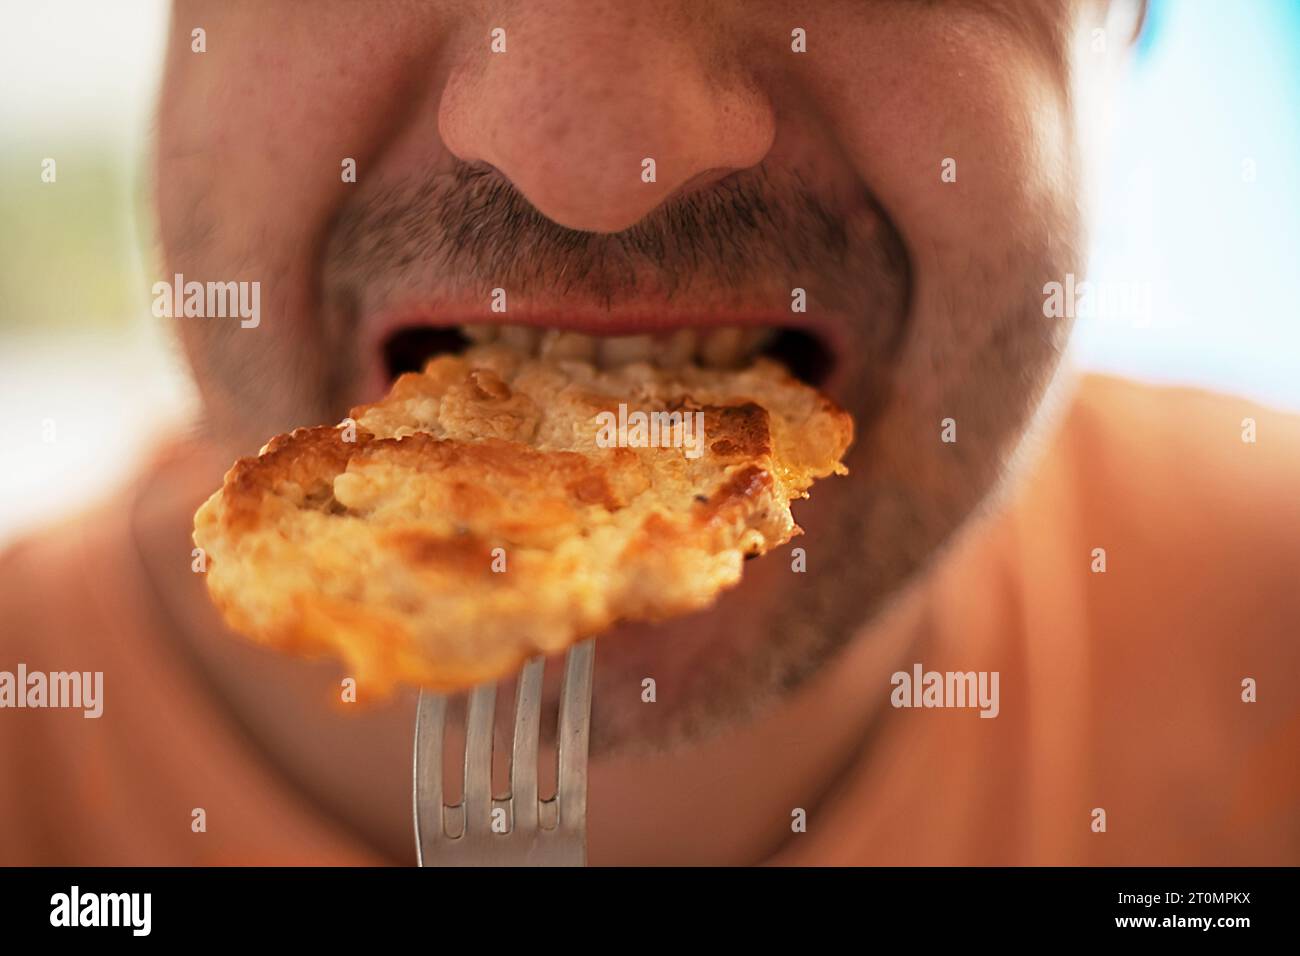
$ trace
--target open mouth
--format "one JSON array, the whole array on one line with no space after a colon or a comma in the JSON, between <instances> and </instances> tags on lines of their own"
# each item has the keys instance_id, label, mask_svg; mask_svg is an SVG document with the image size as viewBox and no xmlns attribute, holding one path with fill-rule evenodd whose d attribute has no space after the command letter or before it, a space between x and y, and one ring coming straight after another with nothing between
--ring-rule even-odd
<instances>
[{"instance_id":1,"label":"open mouth","mask_svg":"<svg viewBox=\"0 0 1300 956\"><path fill-rule=\"evenodd\" d=\"M598 335L528 325L475 323L456 327L446 326L413 325L397 328L382 341L382 357L389 381L404 373L421 371L430 359L443 354L457 354L475 344L500 343L524 353L546 358L586 361L602 369L643 362L663 368L676 368L692 364L710 368L743 369L761 355L782 362L796 378L817 388L829 379L834 362L832 352L821 338L806 329L789 327L727 327L687 328L632 335Z\"/></svg>"}]
</instances>

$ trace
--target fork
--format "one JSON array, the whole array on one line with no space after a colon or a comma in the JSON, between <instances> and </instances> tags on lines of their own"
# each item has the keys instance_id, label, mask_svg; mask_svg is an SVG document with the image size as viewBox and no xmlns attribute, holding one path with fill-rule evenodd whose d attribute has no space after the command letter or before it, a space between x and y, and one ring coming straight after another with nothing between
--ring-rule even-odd
<instances>
[{"instance_id":1,"label":"fork","mask_svg":"<svg viewBox=\"0 0 1300 956\"><path fill-rule=\"evenodd\" d=\"M443 803L443 763L447 696L422 691L418 700L414 744L414 822L419 866L583 866L586 862L586 795L594 642L588 640L568 650L560 696L558 734L558 775L556 796L542 801L538 794L538 764L543 658L533 658L523 667L518 678L508 791L503 798L494 797L492 787L494 720L497 685L482 685L470 691L466 722L462 802L451 807Z\"/></svg>"}]
</instances>

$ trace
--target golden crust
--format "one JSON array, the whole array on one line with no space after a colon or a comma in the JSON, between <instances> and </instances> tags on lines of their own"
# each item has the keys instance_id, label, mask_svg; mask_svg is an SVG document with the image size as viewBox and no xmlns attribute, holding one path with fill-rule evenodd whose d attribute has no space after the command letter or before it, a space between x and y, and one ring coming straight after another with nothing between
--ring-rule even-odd
<instances>
[{"instance_id":1,"label":"golden crust","mask_svg":"<svg viewBox=\"0 0 1300 956\"><path fill-rule=\"evenodd\" d=\"M451 691L503 676L537 653L554 653L621 620L655 620L704 608L740 578L742 559L783 544L798 532L788 506L818 478L837 472L853 431L848 414L765 359L740 372L689 367L665 371L640 363L605 372L583 362L537 359L497 346L480 346L460 356L436 357L421 374L402 375L383 401L352 410L353 426L301 428L271 440L258 456L236 461L219 489L196 513L194 540L206 552L208 592L233 628L275 648L308 655L338 654L373 693L400 681ZM703 441L695 455L684 447L601 447L602 411L617 415L621 402L631 411L703 413ZM684 433L664 431L666 445Z\"/></svg>"}]
</instances>

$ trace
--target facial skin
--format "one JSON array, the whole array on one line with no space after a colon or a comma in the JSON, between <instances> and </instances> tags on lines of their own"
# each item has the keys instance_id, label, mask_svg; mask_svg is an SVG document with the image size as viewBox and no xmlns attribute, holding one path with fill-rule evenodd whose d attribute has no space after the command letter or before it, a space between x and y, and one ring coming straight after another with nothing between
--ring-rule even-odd
<instances>
[{"instance_id":1,"label":"facial skin","mask_svg":"<svg viewBox=\"0 0 1300 956\"><path fill-rule=\"evenodd\" d=\"M599 642L593 716L594 748L653 747L709 734L801 686L869 625L1000 483L1055 373L1069 324L1043 316L1043 285L1085 270L1078 87L1101 82L1086 43L1113 11L1103 2L861 0L853 3L693 2L287 2L177 3L158 123L157 182L165 270L193 280L260 280L263 318L255 330L227 320L176 320L215 438L233 459L294 426L336 421L383 389L380 341L396 324L491 322L490 290L507 288L510 320L615 334L704 323L806 325L833 350L836 365L825 387L855 418L858 439L846 460L852 475L823 482L796 510L810 572L793 575L785 549L746 566L745 582L710 612L665 625L624 627ZM656 678L657 706L641 704L641 681ZM207 30L207 53L190 52L192 27ZM507 52L490 52L490 31L506 28ZM807 290L807 313L790 312L793 288ZM807 53L791 52L792 28L806 30ZM939 441L943 419L956 419L957 442ZM657 181L641 180L643 157L656 159ZM357 182L341 181L343 159L356 160ZM944 158L956 160L956 183L941 179Z\"/></svg>"}]
</instances>

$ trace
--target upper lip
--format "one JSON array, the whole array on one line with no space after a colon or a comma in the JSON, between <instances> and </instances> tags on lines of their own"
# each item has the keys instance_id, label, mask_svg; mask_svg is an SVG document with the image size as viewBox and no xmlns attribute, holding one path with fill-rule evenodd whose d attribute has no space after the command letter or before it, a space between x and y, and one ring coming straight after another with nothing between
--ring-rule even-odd
<instances>
[{"instance_id":1,"label":"upper lip","mask_svg":"<svg viewBox=\"0 0 1300 956\"><path fill-rule=\"evenodd\" d=\"M808 332L834 362L830 375L817 383L833 394L832 384L881 359L881 343L900 323L906 296L906 269L886 214L852 175L818 176L775 160L770 166L740 171L687 202L667 207L619 234L584 234L549 223L509 182L489 169L434 172L394 182L390 189L349 202L336 221L324 254L321 291L339 341L356 342L361 360L379 363L385 345L400 328L493 324L564 330L596 337L668 333L685 328L766 327ZM809 312L791 311L793 287L820 283L821 290L809 289ZM492 310L494 286L506 289L506 310Z\"/></svg>"}]
</instances>

